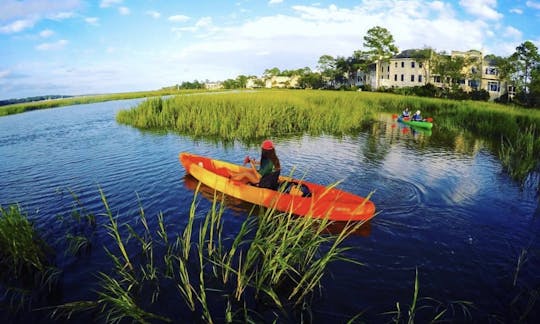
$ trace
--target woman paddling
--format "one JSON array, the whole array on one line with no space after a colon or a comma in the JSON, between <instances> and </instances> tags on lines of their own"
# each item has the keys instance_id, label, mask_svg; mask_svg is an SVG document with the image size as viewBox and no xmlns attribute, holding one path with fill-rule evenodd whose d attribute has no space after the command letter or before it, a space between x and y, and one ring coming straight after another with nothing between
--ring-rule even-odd
<instances>
[{"instance_id":1,"label":"woman paddling","mask_svg":"<svg viewBox=\"0 0 540 324\"><path fill-rule=\"evenodd\" d=\"M230 175L231 180L258 185L259 187L277 189L280 172L280 163L275 151L274 143L270 140L264 140L261 145L261 158L259 162L254 161L248 157L244 160L244 165L249 162L251 165L251 169ZM259 170L256 169L255 164L259 164Z\"/></svg>"}]
</instances>

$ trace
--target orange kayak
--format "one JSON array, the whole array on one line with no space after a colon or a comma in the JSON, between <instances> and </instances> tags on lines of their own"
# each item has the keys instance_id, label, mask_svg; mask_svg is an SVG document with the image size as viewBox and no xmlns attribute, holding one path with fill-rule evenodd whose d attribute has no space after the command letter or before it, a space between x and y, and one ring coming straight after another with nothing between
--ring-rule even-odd
<instances>
[{"instance_id":1,"label":"orange kayak","mask_svg":"<svg viewBox=\"0 0 540 324\"><path fill-rule=\"evenodd\" d=\"M298 179L293 179L289 177L280 176L279 181L281 190L277 191L238 182L229 179L229 174L247 170L243 166L198 155L182 152L179 156L180 161L187 173L191 175L200 182L213 189L233 197L253 204L275 209L281 212L290 212L296 215L317 218L327 218L334 221L367 221L375 215L375 204L368 199L340 190L335 187L328 187Z\"/></svg>"}]
</instances>

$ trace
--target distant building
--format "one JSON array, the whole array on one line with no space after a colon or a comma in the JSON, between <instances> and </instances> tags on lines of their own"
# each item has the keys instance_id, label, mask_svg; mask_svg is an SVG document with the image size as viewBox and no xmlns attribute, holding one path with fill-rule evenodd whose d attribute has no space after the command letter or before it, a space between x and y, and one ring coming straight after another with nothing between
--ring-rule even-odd
<instances>
[{"instance_id":1,"label":"distant building","mask_svg":"<svg viewBox=\"0 0 540 324\"><path fill-rule=\"evenodd\" d=\"M375 90L381 88L398 88L419 86L423 86L430 83L438 87L443 87L445 83L441 80L441 76L436 74L432 74L430 66L433 62L432 57L425 57L425 51L413 49L403 51L388 61L370 65L370 69L363 79L364 84L368 85ZM456 57L460 56L468 59L471 63L465 66L462 73L468 77L457 81L462 89L467 92L474 90L484 90L488 91L491 100L498 98L507 92L511 97L513 94L513 88L500 80L498 76L498 71L492 62L485 59L481 51L471 50L466 52L452 51L450 57ZM359 79L355 80L357 86L361 78L361 73L357 73Z\"/></svg>"},{"instance_id":2,"label":"distant building","mask_svg":"<svg viewBox=\"0 0 540 324\"><path fill-rule=\"evenodd\" d=\"M223 87L222 83L220 82L206 82L205 84L205 88L209 90L213 90L222 89Z\"/></svg>"},{"instance_id":3,"label":"distant building","mask_svg":"<svg viewBox=\"0 0 540 324\"><path fill-rule=\"evenodd\" d=\"M298 85L299 76L273 76L265 80L265 87L268 88L296 88Z\"/></svg>"}]
</instances>

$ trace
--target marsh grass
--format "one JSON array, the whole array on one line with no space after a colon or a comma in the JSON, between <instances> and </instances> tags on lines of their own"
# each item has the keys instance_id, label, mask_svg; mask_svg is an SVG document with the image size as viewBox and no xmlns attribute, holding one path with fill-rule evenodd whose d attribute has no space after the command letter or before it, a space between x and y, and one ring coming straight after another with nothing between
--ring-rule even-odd
<instances>
[{"instance_id":1,"label":"marsh grass","mask_svg":"<svg viewBox=\"0 0 540 324\"><path fill-rule=\"evenodd\" d=\"M120 111L117 115L117 122L145 129L166 129L199 138L218 137L224 140L242 139L247 142L271 135L276 136L286 136L306 133L316 135L325 133L338 135L357 131L371 119L374 118L374 111L363 101L359 100L353 95L334 92L286 91L262 91L227 94L215 94L211 96L196 95L190 96L177 96L166 99L155 98L145 101L134 109Z\"/></svg>"},{"instance_id":2,"label":"marsh grass","mask_svg":"<svg viewBox=\"0 0 540 324\"><path fill-rule=\"evenodd\" d=\"M55 288L61 273L52 263L54 255L52 250L39 234L32 223L18 205L11 205L6 208L0 205L0 291L3 295L0 299L0 309L5 308L14 312L29 308L33 301L51 293Z\"/></svg>"},{"instance_id":3,"label":"marsh grass","mask_svg":"<svg viewBox=\"0 0 540 324\"><path fill-rule=\"evenodd\" d=\"M471 311L474 307L472 302L460 300L444 303L430 297L420 297L420 286L418 276L418 269L416 269L413 292L411 302L408 306L406 312L402 308L400 303L396 301L396 310L384 313L381 315L392 315L391 321L394 323L403 323L412 324L416 321L423 323L429 322L431 323L451 321L452 322L468 322L472 321L472 315Z\"/></svg>"},{"instance_id":4,"label":"marsh grass","mask_svg":"<svg viewBox=\"0 0 540 324\"><path fill-rule=\"evenodd\" d=\"M523 181L528 174L536 169L533 161L540 161L540 142L538 134L540 127L540 110L518 108L513 106L474 101L462 101L406 96L382 93L318 91L263 90L254 92L226 93L207 95L176 96L165 99L159 98L148 99L132 109L119 111L116 118L119 123L130 125L141 129L166 130L180 133L198 139L219 140L224 143L239 140L247 144L252 144L265 137L287 137L307 134L312 135L328 134L338 136L353 134L375 121L379 112L400 113L405 107L422 111L423 116L434 118L435 131L441 132L450 131L459 133L466 131L494 142L493 151L501 156L503 165L515 179ZM521 149L528 149L526 157L522 157ZM503 142L502 148L497 144Z\"/></svg>"},{"instance_id":5,"label":"marsh grass","mask_svg":"<svg viewBox=\"0 0 540 324\"><path fill-rule=\"evenodd\" d=\"M499 157L503 165L511 177L515 179L525 179L531 171L539 168L540 158L539 154L540 150L540 135L534 124L527 128L518 136L513 140L506 138L501 138L501 147L499 153Z\"/></svg>"},{"instance_id":6,"label":"marsh grass","mask_svg":"<svg viewBox=\"0 0 540 324\"><path fill-rule=\"evenodd\" d=\"M309 315L309 298L320 289L320 282L328 265L333 261L358 262L347 258L343 254L350 248L342 246L346 238L363 223L351 223L338 235L325 235L328 222L306 217L299 218L287 213L278 213L272 209L267 209L257 214L250 213L237 232L225 237L223 231L224 195L215 193L211 208L203 218L197 213L198 187L189 212L187 223L182 233L174 234L169 233L162 214L158 214L155 230L150 227L144 209L140 205L138 222L142 225L142 230L137 230L129 224L119 224L111 211L105 195L101 192L107 223L104 225L115 246L105 249L112 263L112 271L101 271L97 276L99 283L96 299L66 303L55 308L51 313L54 318L71 316L80 312L97 312L104 321L115 323L128 320L144 323L157 321L171 322L178 311L190 313L208 323L222 322L267 320L269 316L276 319L287 318L299 310L303 317ZM170 287L174 287L182 303L173 311L168 313L157 306L166 298L170 298ZM168 291L168 297L163 297L161 291Z\"/></svg>"},{"instance_id":7,"label":"marsh grass","mask_svg":"<svg viewBox=\"0 0 540 324\"><path fill-rule=\"evenodd\" d=\"M156 90L154 91L146 91L121 93L103 94L77 96L66 98L47 100L13 104L12 105L0 106L0 117L3 116L37 110L68 106L101 102L119 100L142 98L168 96L168 95L187 94L199 92L209 92L202 90Z\"/></svg>"}]
</instances>

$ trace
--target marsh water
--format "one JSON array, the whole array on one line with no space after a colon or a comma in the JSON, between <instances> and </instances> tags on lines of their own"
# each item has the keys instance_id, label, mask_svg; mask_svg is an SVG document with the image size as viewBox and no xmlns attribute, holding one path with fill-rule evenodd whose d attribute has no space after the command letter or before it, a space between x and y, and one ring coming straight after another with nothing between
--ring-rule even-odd
<instances>
[{"instance_id":1,"label":"marsh water","mask_svg":"<svg viewBox=\"0 0 540 324\"><path fill-rule=\"evenodd\" d=\"M378 214L363 230L346 241L346 245L354 248L346 254L365 265L337 262L332 264L322 282L322 294L313 300L313 322L346 321L362 311L364 321L376 322L389 318L382 313L396 310L397 302L405 313L413 299L415 274L418 270L419 297L429 297L419 301L419 305L434 305L433 299L445 306L454 305L449 311L463 312L455 301L473 302L472 321L495 319L518 319L525 311L531 292L537 291L540 283L540 257L539 252L540 214L537 191L510 179L485 140L459 132L451 134L435 128L428 134L397 123L389 116L381 115L380 121L354 135L340 136L297 136L274 139L283 170L327 186L340 180L339 188L365 197L372 191ZM238 143L224 145L218 141L196 140L173 133L146 132L115 123L115 113L134 106L141 100L124 100L28 112L0 118L0 205L18 203L48 240L61 239L59 216L69 215L75 205L71 192L76 194L86 209L97 214L104 212L98 189L104 192L113 211L122 223L135 221L141 204L150 222L155 225L157 213L162 212L170 233L182 233L194 195L192 179L187 178L177 158L180 152L187 151L241 164L246 154L256 157L259 153L257 148ZM95 298L96 272L111 270L110 261L100 247L115 245L102 228L95 239L98 243L90 254L76 260L59 254L56 261L64 268L61 295L55 303ZM236 229L244 221L247 212L233 207L224 213L225 228ZM202 218L210 207L210 201L200 199L198 210ZM540 304L537 300L531 317L538 320Z\"/></svg>"}]
</instances>

